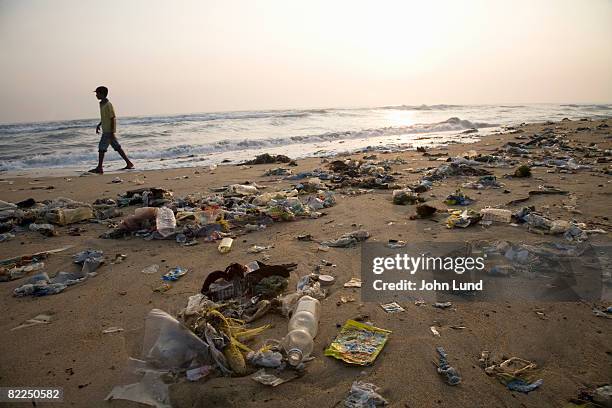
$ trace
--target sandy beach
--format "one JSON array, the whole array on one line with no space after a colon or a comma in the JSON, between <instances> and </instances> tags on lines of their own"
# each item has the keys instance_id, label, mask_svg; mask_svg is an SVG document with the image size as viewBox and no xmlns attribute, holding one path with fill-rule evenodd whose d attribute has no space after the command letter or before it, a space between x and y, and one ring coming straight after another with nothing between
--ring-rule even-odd
<instances>
[{"instance_id":1,"label":"sandy beach","mask_svg":"<svg viewBox=\"0 0 612 408\"><path fill-rule=\"evenodd\" d=\"M129 401L103 401L114 386L129 383L126 367L129 357L140 355L146 314L155 307L175 316L200 289L207 274L235 262L246 264L267 254L267 264L295 263L286 292L294 291L299 278L312 272L324 259L335 266L323 266L321 272L336 277L321 305L321 317L313 355L303 376L273 388L258 383L247 377L218 377L192 382L183 379L169 387L173 407L289 407L339 407L356 379L376 384L391 407L560 407L579 396L580 391L609 384L612 374L612 330L610 319L595 315L592 310L610 307L609 285L599 301L548 302L542 301L457 302L447 309L399 301L405 312L387 313L375 302L361 302L359 289L343 288L343 283L360 275L360 247L319 249L318 243L296 240L297 235L310 234L316 240L334 239L357 228L369 231L369 242L387 242L391 239L413 242L500 240L537 245L543 241L567 243L563 235L540 235L510 224L476 225L465 228L447 228L445 198L466 182L479 180L477 176L450 176L437 182L420 196L439 211L432 219L413 219L415 205L393 205L391 189L373 189L350 195L346 188L335 189L336 205L323 209L321 217L274 223L259 231L236 234L231 252L220 255L216 243L200 242L193 246L183 246L172 240L147 240L134 236L115 239L99 238L109 228L102 223L86 222L56 228L59 234L50 238L33 231L17 232L14 238L0 244L0 259L71 246L65 251L47 257L44 269L50 276L61 270L73 270L72 255L88 248L102 250L107 260L97 271L98 275L55 295L39 297L14 297L13 293L28 277L0 283L2 363L0 370L0 387L64 387L64 406L139 406ZM588 234L590 243L611 244L610 238L612 119L522 125L471 144L454 144L422 153L416 151L394 152L374 151L329 159L311 158L298 160L295 168L280 164L204 167L143 171L115 171L111 168L103 175L79 176L80 172L17 172L0 174L0 198L13 204L31 198L38 202L64 197L90 204L101 198L112 198L136 188L159 187L172 191L175 198L195 193L212 194L211 189L233 184L256 183L264 193L288 188L297 182L277 176L264 176L265 171L279 167L290 168L294 174L326 167L331 160L377 156L370 161L400 158L390 171L398 185L415 185L427 170L472 149L481 155L491 154L511 142L521 144L547 132L563 137L568 148L562 151L534 146L527 154L511 156L519 163L510 167L478 166L493 173L505 187L485 190L462 189L476 201L467 208L497 207L516 211L525 206L532 206L552 220L570 220L607 233ZM352 366L322 354L345 321L358 316L391 332L388 342L374 363L366 367ZM483 349L503 358L516 356L537 363L543 385L528 394L511 391L481 368L478 360ZM546 156L552 159L568 155L589 168L561 170L557 167L532 166L529 178L504 177L521 165ZM255 349L266 339L281 339L287 332L287 318L270 312L252 325L273 325L247 344ZM454 367L462 374L462 383L452 388L436 371L436 346L444 346ZM190 270L164 293L153 292L161 284L160 275L176 265ZM553 186L569 193L534 195L525 202L507 205L541 186ZM10 330L41 313L52 316L50 323ZM246 250L253 245L272 246L262 254L251 254ZM160 273L148 275L140 272L149 265L160 264ZM114 223L133 213L138 206L127 206ZM83 229L79 236L68 235L69 228L77 226ZM119 253L127 255L123 263L110 263ZM108 327L120 327L124 331L103 334ZM430 327L437 326L441 337L433 337ZM356 301L343 303L340 297L353 296Z\"/></svg>"}]
</instances>

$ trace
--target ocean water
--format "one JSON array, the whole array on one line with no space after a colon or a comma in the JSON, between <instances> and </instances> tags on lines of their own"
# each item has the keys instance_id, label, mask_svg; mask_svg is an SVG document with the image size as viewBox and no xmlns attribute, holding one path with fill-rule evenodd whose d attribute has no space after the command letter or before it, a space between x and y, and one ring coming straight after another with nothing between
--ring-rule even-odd
<instances>
[{"instance_id":1,"label":"ocean water","mask_svg":"<svg viewBox=\"0 0 612 408\"><path fill-rule=\"evenodd\" d=\"M408 149L423 145L441 145L451 142L471 142L504 126L552 120L612 117L612 104L597 105L575 104L532 104L526 105L454 105L388 106L372 108L343 108L205 113L163 116L119 117L117 135L122 146L139 169L155 169L207 165L227 160L238 162L262 153L285 154L293 158L312 156L326 156L341 152L353 151L367 147L378 148ZM35 123L0 124L0 171L52 168L92 168L97 162L97 144L100 137L94 133L98 118L84 120L75 120ZM104 165L111 169L120 167L123 163L118 154L109 148ZM479 129L474 133L462 133L469 129ZM114 101L120 115L120 101Z\"/></svg>"}]
</instances>

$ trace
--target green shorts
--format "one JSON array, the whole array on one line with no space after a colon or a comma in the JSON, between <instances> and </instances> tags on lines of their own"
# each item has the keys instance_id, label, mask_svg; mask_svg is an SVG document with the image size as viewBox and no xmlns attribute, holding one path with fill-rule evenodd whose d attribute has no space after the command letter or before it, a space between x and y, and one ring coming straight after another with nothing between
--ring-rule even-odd
<instances>
[{"instance_id":1,"label":"green shorts","mask_svg":"<svg viewBox=\"0 0 612 408\"><path fill-rule=\"evenodd\" d=\"M103 133L99 142L99 152L106 152L108 148L109 144L116 151L117 151L122 148L121 147L116 137L113 133Z\"/></svg>"}]
</instances>

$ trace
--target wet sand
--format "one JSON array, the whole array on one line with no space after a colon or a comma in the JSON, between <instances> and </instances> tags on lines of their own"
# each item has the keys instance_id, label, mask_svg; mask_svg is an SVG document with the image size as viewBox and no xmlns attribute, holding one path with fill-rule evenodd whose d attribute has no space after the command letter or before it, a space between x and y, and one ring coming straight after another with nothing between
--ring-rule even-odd
<instances>
[{"instance_id":1,"label":"wet sand","mask_svg":"<svg viewBox=\"0 0 612 408\"><path fill-rule=\"evenodd\" d=\"M322 315L314 351L315 359L308 363L305 376L271 389L248 378L217 378L200 383L180 383L171 387L173 407L249 406L286 407L340 407L355 379L377 384L393 407L559 407L583 388L604 385L612 378L612 321L593 315L593 306L610 306L610 300L598 302L520 302L456 303L453 308L444 310L400 301L406 312L387 315L377 303L360 303L359 290L342 288L342 283L360 274L359 248L332 248L327 252L318 252L314 243L295 240L297 234L310 234L317 239L332 239L358 228L367 229L375 242L396 239L414 242L492 240L532 243L547 241L564 242L563 237L542 236L527 232L526 228L496 224L486 228L479 225L464 229L447 229L442 216L432 220L409 220L415 207L392 205L390 190L376 190L362 195L336 195L337 205L324 210L325 217L274 224L266 229L237 237L231 252L222 256L213 243L203 243L185 248L172 241L146 241L137 237L114 240L97 238L107 227L93 223L81 224L87 230L80 236L67 236L68 227L59 227L59 236L48 238L34 232L19 233L12 241L0 243L0 259L72 245L70 250L48 257L45 271L73 270L71 255L86 248L102 249L109 261L117 254L128 255L123 264L104 264L96 277L56 295L37 298L14 298L12 292L24 279L0 283L2 364L0 370L0 386L63 387L65 406L139 406L127 401L102 401L115 385L126 384L124 370L129 356L137 356L142 341L144 318L153 307L175 314L186 305L188 296L198 293L207 273L224 268L231 262L247 263L259 257L245 251L252 245L271 245L269 264L296 262L289 289L324 258L337 266L322 269L337 278L322 306ZM271 191L291 186L291 181L262 175L279 164L245 166L223 165L212 171L205 168L188 168L158 171L111 172L102 176L11 177L0 175L0 199L15 202L32 197L38 201L62 197L88 202L104 197L114 198L125 191L142 187L161 187L172 190L176 198L194 192L208 193L210 188L251 180ZM470 208L497 206L517 210L522 204L509 207L505 203L525 196L540 185L552 185L569 191L578 214L564 209L568 196L535 196L526 202L554 219L575 220L610 232L612 178L601 170L609 169L610 163L596 163L593 169L563 173L540 167L532 168L532 178L504 179L513 169L488 167L509 190L464 190L477 201ZM374 325L392 331L389 342L371 367L353 367L322 354L338 331L337 325L364 313ZM612 127L612 120L598 121L570 121L522 126L521 133L491 135L474 144L438 148L453 157L471 149L486 155L505 143L550 128L565 135L575 146L595 143L599 149L612 149L611 128L596 128L602 122ZM528 395L510 391L480 368L478 358L483 349L506 357L516 356L537 362L544 385ZM408 162L394 166L398 183L413 184L423 175L406 169L439 166L442 162L414 151L397 153L370 152L380 159L402 157ZM444 383L434 367L435 347L443 345L464 380L455 388ZM166 293L154 293L153 289L161 284L159 276L140 273L150 264L159 264L161 273L178 264L191 270ZM462 184L478 177L449 177L423 195L429 204L445 210L444 198ZM250 345L255 346L267 338L282 338L286 332L287 320L270 313L256 323L274 325ZM41 313L53 314L53 322L13 331L9 330ZM299 160L294 173L323 167L319 158ZM610 233L591 236L591 242L610 243ZM341 295L354 295L358 301L337 305ZM114 326L126 329L122 333L102 334L103 329ZM441 325L441 338L433 337L428 327ZM132 214L134 207L123 208L124 215ZM122 177L123 183L111 183L114 177ZM462 330L450 329L453 324L467 327ZM543 311L545 319L534 311ZM362 158L364 153L349 156Z\"/></svg>"}]
</instances>

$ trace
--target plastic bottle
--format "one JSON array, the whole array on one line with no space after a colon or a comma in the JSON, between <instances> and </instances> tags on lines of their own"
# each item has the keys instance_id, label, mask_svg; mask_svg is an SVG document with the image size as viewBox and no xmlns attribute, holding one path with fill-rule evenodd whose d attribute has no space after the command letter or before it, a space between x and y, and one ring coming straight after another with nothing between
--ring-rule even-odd
<instances>
[{"instance_id":1,"label":"plastic bottle","mask_svg":"<svg viewBox=\"0 0 612 408\"><path fill-rule=\"evenodd\" d=\"M66 225L74 223L93 218L94 217L93 210L87 207L74 208L76 209L59 208L54 210L47 213L46 218L49 222L54 223L60 225Z\"/></svg>"},{"instance_id":2,"label":"plastic bottle","mask_svg":"<svg viewBox=\"0 0 612 408\"><path fill-rule=\"evenodd\" d=\"M176 220L174 214L172 210L166 207L160 207L157 212L156 221L157 232L164 237L166 237L174 233L176 228Z\"/></svg>"},{"instance_id":3,"label":"plastic bottle","mask_svg":"<svg viewBox=\"0 0 612 408\"><path fill-rule=\"evenodd\" d=\"M299 300L288 326L288 333L283 340L283 345L288 357L288 361L291 366L296 366L300 364L304 358L310 355L314 346L313 341L318 331L318 326L320 314L320 301L309 296L304 296Z\"/></svg>"},{"instance_id":4,"label":"plastic bottle","mask_svg":"<svg viewBox=\"0 0 612 408\"><path fill-rule=\"evenodd\" d=\"M507 223L511 223L512 211L505 209L489 208L485 208L480 211L481 216L483 221L489 221Z\"/></svg>"}]
</instances>

